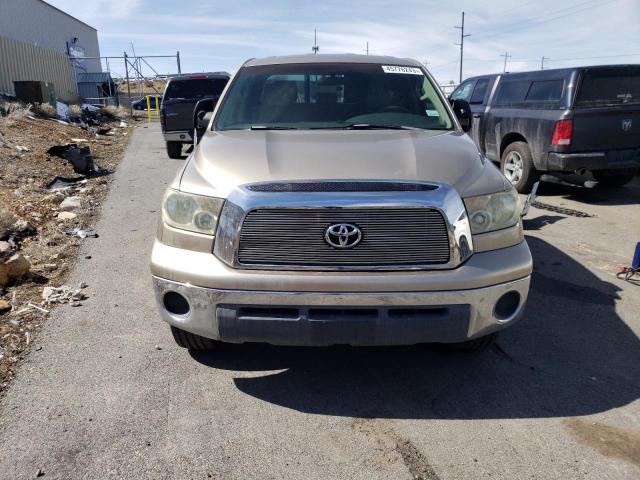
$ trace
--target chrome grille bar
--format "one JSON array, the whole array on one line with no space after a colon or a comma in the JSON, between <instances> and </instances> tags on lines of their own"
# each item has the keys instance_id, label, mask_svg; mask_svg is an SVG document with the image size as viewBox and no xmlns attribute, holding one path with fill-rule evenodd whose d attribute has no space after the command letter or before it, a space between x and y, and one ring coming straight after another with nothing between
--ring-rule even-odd
<instances>
[{"instance_id":1,"label":"chrome grille bar","mask_svg":"<svg viewBox=\"0 0 640 480\"><path fill-rule=\"evenodd\" d=\"M448 264L450 258L450 247L447 226L442 214L439 210L427 207L324 208L320 207L298 208L277 208L258 208L247 213L241 228L237 255L239 266L278 265L282 266L330 268L343 267L387 267L428 266ZM334 249L324 241L325 230L332 224L342 222L356 225L361 229L363 236L361 243L350 249Z\"/></svg>"}]
</instances>

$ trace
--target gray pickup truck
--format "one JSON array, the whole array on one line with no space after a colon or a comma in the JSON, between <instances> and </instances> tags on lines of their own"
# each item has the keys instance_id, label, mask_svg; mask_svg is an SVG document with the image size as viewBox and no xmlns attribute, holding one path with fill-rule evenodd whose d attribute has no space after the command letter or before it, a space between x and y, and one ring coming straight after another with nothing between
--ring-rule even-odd
<instances>
[{"instance_id":1,"label":"gray pickup truck","mask_svg":"<svg viewBox=\"0 0 640 480\"><path fill-rule=\"evenodd\" d=\"M542 172L578 173L583 174L590 171L598 182L611 186L621 186L632 180L640 166L640 65L613 65L548 70L480 76L467 79L451 94L450 99L469 101L473 119L470 134L481 151L490 159L501 164L501 170L521 194L528 192Z\"/></svg>"},{"instance_id":2,"label":"gray pickup truck","mask_svg":"<svg viewBox=\"0 0 640 480\"><path fill-rule=\"evenodd\" d=\"M175 76L170 78L166 87L162 101L161 114L161 126L169 158L180 158L183 144L191 144L195 141L193 137L194 127L194 108L199 101L206 99L213 99L217 101L231 76L225 72L190 74Z\"/></svg>"}]
</instances>

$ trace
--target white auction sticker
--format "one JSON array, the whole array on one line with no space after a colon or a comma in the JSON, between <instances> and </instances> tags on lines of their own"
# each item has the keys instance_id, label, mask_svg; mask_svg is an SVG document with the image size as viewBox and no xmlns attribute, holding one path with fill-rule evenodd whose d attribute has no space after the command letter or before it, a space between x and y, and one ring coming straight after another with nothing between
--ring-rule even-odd
<instances>
[{"instance_id":1,"label":"white auction sticker","mask_svg":"<svg viewBox=\"0 0 640 480\"><path fill-rule=\"evenodd\" d=\"M424 75L420 68L415 67L397 66L384 66L383 64L382 68L385 73L407 74L418 75Z\"/></svg>"}]
</instances>

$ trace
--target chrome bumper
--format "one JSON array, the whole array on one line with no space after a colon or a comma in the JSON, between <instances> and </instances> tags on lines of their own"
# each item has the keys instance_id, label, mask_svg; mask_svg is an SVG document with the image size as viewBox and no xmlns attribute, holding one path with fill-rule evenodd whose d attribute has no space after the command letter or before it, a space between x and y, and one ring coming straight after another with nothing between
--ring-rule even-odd
<instances>
[{"instance_id":1,"label":"chrome bumper","mask_svg":"<svg viewBox=\"0 0 640 480\"><path fill-rule=\"evenodd\" d=\"M187 143L192 143L193 139L192 132L188 131L172 131L168 132L163 132L163 136L165 141L173 141Z\"/></svg>"},{"instance_id":2,"label":"chrome bumper","mask_svg":"<svg viewBox=\"0 0 640 480\"><path fill-rule=\"evenodd\" d=\"M476 289L416 292L356 292L352 293L228 290L205 288L153 277L156 297L164 320L175 327L206 337L231 343L260 342L284 345L302 345L317 346L337 344L364 345L396 345L435 342L458 342L488 334L513 324L522 314L529 290L530 275L517 280ZM164 306L164 294L175 291L186 298L190 308L188 313L183 315L172 314ZM508 292L516 292L520 303L506 316L497 314L495 306L499 299Z\"/></svg>"}]
</instances>

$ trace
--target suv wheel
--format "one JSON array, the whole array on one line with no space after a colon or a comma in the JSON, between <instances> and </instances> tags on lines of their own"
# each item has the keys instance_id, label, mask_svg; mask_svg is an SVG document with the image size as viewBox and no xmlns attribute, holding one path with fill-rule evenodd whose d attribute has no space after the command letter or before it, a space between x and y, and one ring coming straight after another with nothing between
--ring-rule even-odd
<instances>
[{"instance_id":1,"label":"suv wheel","mask_svg":"<svg viewBox=\"0 0 640 480\"><path fill-rule=\"evenodd\" d=\"M619 169L615 170L597 170L592 172L595 179L602 185L614 187L620 187L632 181L638 172L636 169Z\"/></svg>"},{"instance_id":2,"label":"suv wheel","mask_svg":"<svg viewBox=\"0 0 640 480\"><path fill-rule=\"evenodd\" d=\"M182 143L180 142L168 141L170 142L166 142L166 148L169 158L174 159L181 159L182 149Z\"/></svg>"},{"instance_id":3,"label":"suv wheel","mask_svg":"<svg viewBox=\"0 0 640 480\"><path fill-rule=\"evenodd\" d=\"M494 333L463 342L450 344L447 344L448 347L453 350L468 352L473 352L486 350L488 348L493 344L497 336L497 333Z\"/></svg>"},{"instance_id":4,"label":"suv wheel","mask_svg":"<svg viewBox=\"0 0 640 480\"><path fill-rule=\"evenodd\" d=\"M171 326L171 330L174 340L180 347L189 349L190 350L208 350L214 348L218 342L214 340L191 333Z\"/></svg>"},{"instance_id":5,"label":"suv wheel","mask_svg":"<svg viewBox=\"0 0 640 480\"><path fill-rule=\"evenodd\" d=\"M505 176L514 186L519 193L525 194L530 192L534 184L539 178L539 173L534 167L530 150L526 142L520 141L509 144L503 153L501 161L501 171Z\"/></svg>"}]
</instances>

